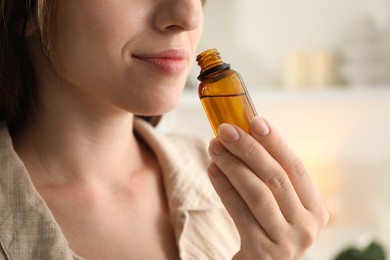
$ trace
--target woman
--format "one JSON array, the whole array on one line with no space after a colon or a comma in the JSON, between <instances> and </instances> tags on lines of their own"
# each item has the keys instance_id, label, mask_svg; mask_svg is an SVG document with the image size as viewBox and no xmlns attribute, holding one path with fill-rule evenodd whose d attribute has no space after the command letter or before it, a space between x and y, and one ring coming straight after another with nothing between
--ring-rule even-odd
<instances>
[{"instance_id":1,"label":"woman","mask_svg":"<svg viewBox=\"0 0 390 260\"><path fill-rule=\"evenodd\" d=\"M0 133L0 258L13 259L301 259L322 227L327 223L328 216L319 195L313 187L301 163L273 128L261 117L252 122L249 135L232 125L222 124L219 129L219 139L211 140L208 150L211 163L204 145L197 139L161 134L148 121L156 124L158 117L174 108L180 97L202 31L202 0L52 0L1 0L0 119L2 123Z\"/></svg>"}]
</instances>

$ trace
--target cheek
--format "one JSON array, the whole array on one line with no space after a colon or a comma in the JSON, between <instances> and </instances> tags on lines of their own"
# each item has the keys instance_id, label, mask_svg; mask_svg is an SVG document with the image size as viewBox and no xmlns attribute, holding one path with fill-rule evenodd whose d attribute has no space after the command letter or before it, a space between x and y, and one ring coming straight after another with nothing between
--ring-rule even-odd
<instances>
[{"instance_id":1,"label":"cheek","mask_svg":"<svg viewBox=\"0 0 390 260\"><path fill-rule=\"evenodd\" d=\"M100 0L85 0L81 1L71 0L59 1L58 14L56 18L56 26L54 42L58 68L68 77L66 78L85 76L81 79L82 83L88 83L94 79L98 80L107 69L109 64L116 66L113 62L117 62L120 55L121 47L121 39L117 39L123 29L119 25L124 24L120 20L124 13L120 13L116 19L112 19L112 12L121 8L120 3L123 1L113 1L119 3L117 4ZM108 7L104 10L105 2Z\"/></svg>"},{"instance_id":2,"label":"cheek","mask_svg":"<svg viewBox=\"0 0 390 260\"><path fill-rule=\"evenodd\" d=\"M192 32L195 42L196 40L196 45L198 44L202 35L204 27L204 22L203 9L202 11L202 15L201 22L198 28Z\"/></svg>"},{"instance_id":3,"label":"cheek","mask_svg":"<svg viewBox=\"0 0 390 260\"><path fill-rule=\"evenodd\" d=\"M114 45L114 43L104 39L105 36L102 36L99 41L95 40L93 35L86 33L80 33L76 31L72 35L64 34L59 38L56 45L57 51L57 56L55 62L57 66L60 77L68 87L75 87L80 88L97 95L110 95L110 92L123 88L119 83L123 77L120 72L123 67L122 61L120 55L119 47Z\"/></svg>"},{"instance_id":4,"label":"cheek","mask_svg":"<svg viewBox=\"0 0 390 260\"><path fill-rule=\"evenodd\" d=\"M200 28L190 33L190 38L193 45L194 54L193 56L194 58L196 54L195 52L199 42L202 35L203 29L203 22L201 27L200 25Z\"/></svg>"}]
</instances>

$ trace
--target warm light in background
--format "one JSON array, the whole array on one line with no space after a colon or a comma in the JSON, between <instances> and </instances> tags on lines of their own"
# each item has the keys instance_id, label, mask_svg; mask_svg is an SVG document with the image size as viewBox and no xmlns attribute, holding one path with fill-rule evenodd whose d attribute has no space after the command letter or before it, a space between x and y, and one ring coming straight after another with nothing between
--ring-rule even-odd
<instances>
[{"instance_id":1,"label":"warm light in background","mask_svg":"<svg viewBox=\"0 0 390 260\"><path fill-rule=\"evenodd\" d=\"M332 152L326 140L322 139L323 140L310 140L300 141L298 145L291 142L290 143L294 148L297 154L303 162L315 185L319 190L324 200L330 215L330 223L337 221L340 216L341 212L340 206L336 196L340 187L339 188L340 181L337 170L336 159L332 157Z\"/></svg>"}]
</instances>

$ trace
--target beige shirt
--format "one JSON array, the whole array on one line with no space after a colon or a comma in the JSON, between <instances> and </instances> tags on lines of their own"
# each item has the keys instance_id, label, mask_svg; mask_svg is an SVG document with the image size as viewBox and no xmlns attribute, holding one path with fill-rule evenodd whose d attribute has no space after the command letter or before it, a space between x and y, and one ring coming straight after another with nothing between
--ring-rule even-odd
<instances>
[{"instance_id":1,"label":"beige shirt","mask_svg":"<svg viewBox=\"0 0 390 260\"><path fill-rule=\"evenodd\" d=\"M206 171L209 158L206 151L205 143L197 139L183 136L163 134L142 120L136 119L134 125L136 133L149 145L156 155L163 172L163 178L176 239L181 259L206 259L219 260L230 259L239 248L239 237L231 219L225 210L210 183ZM4 124L0 124L0 259L14 260L27 259L82 259L71 250L64 235L49 209L33 185L26 169L14 150L7 128Z\"/></svg>"}]
</instances>

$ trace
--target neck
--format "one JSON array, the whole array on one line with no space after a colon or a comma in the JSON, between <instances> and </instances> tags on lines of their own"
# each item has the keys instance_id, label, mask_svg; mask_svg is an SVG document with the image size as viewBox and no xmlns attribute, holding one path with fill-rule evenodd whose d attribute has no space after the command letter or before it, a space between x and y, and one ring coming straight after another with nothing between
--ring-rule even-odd
<instances>
[{"instance_id":1,"label":"neck","mask_svg":"<svg viewBox=\"0 0 390 260\"><path fill-rule=\"evenodd\" d=\"M143 158L147 150L137 139L133 132L133 114L112 108L107 105L104 111L101 103L82 100L77 100L70 106L66 94L61 93L59 98L55 94L50 97L40 97L33 115L22 131L15 136L14 141L16 150L24 162L36 186L74 183L97 184L106 184L114 182L120 182L122 178L128 178L129 174L136 172L138 168L142 166ZM50 102L39 102L39 100L50 100Z\"/></svg>"},{"instance_id":2,"label":"neck","mask_svg":"<svg viewBox=\"0 0 390 260\"><path fill-rule=\"evenodd\" d=\"M111 104L118 103L114 100L104 101L110 97L102 99L92 93L73 85L58 74L45 54L38 38L31 36L28 40L28 46L37 80L37 86L34 98L34 108L28 120L17 133L13 134L15 149L25 164L33 181L36 186L45 185L74 183L99 184L118 182L143 168L149 161L154 159L150 151L136 137L133 132L133 114L126 111L131 109L122 109Z\"/></svg>"}]
</instances>

